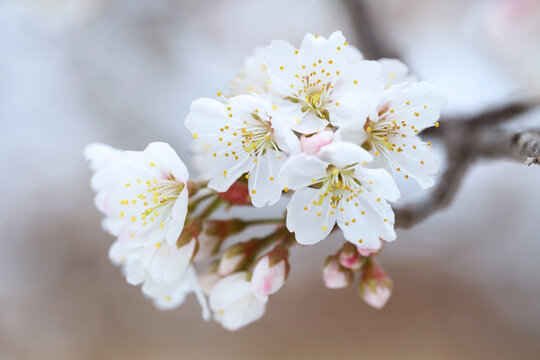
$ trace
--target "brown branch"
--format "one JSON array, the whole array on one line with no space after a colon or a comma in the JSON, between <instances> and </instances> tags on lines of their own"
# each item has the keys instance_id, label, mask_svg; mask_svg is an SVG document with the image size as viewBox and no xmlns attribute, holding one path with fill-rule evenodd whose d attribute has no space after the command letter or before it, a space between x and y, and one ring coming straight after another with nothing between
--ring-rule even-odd
<instances>
[{"instance_id":1,"label":"brown branch","mask_svg":"<svg viewBox=\"0 0 540 360\"><path fill-rule=\"evenodd\" d=\"M431 128L424 131L421 136L435 137L444 142L447 155L447 166L437 184L425 199L404 206L395 210L396 218L396 228L409 228L424 220L437 211L448 207L456 194L463 179L470 166L479 158L506 158L532 164L540 164L540 129L516 132L503 129L500 124L508 122L531 109L536 105L523 102L511 104L466 118L442 118L440 128ZM370 15L366 0L343 0L356 30L356 34L362 45L362 52L369 58L377 58L386 57L399 58L398 54L392 52L378 33Z\"/></svg>"},{"instance_id":2,"label":"brown branch","mask_svg":"<svg viewBox=\"0 0 540 360\"><path fill-rule=\"evenodd\" d=\"M540 164L540 129L520 131L511 131L503 129L486 121L471 124L471 120L450 122L441 126L439 135L444 142L447 153L448 164L441 178L435 187L426 198L418 202L412 203L395 210L396 218L396 227L407 229L424 220L437 211L449 207L459 187L464 176L469 168L477 159L484 158L490 159L499 158L504 158L532 164ZM496 122L508 121L511 117L505 119L501 118ZM485 118L479 116L475 119Z\"/></svg>"},{"instance_id":3,"label":"brown branch","mask_svg":"<svg viewBox=\"0 0 540 360\"><path fill-rule=\"evenodd\" d=\"M439 210L448 207L455 195L464 176L469 167L472 163L472 159L467 152L458 151L452 154L448 159L449 162L447 167L436 186L426 198L421 201L410 204L395 210L396 228L408 229L427 218Z\"/></svg>"},{"instance_id":4,"label":"brown branch","mask_svg":"<svg viewBox=\"0 0 540 360\"><path fill-rule=\"evenodd\" d=\"M373 17L370 14L364 0L343 0L349 15L356 31L356 36L359 40L361 44L361 49L366 58L370 59L389 58L400 58L397 54L389 49L385 44L385 42L380 39L374 30L375 28L372 22Z\"/></svg>"}]
</instances>

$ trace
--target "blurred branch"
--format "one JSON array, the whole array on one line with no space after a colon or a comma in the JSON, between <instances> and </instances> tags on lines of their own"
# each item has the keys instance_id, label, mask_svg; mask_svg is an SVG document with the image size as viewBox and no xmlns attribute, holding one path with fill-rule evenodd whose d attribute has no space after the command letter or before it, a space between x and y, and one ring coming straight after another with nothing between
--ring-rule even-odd
<instances>
[{"instance_id":1,"label":"blurred branch","mask_svg":"<svg viewBox=\"0 0 540 360\"><path fill-rule=\"evenodd\" d=\"M497 126L497 122L510 120L513 116L511 115L507 118L499 117L495 124L483 120L476 122L472 119L443 123L439 129L439 136L444 143L447 154L447 166L442 176L436 186L424 200L407 205L400 209L396 209L396 227L403 228L409 228L424 220L437 211L449 206L457 191L466 172L475 161L482 158L504 158L530 164L540 164L540 129L536 129L521 131L510 131ZM474 119L485 119L483 115L474 117Z\"/></svg>"},{"instance_id":2,"label":"blurred branch","mask_svg":"<svg viewBox=\"0 0 540 360\"><path fill-rule=\"evenodd\" d=\"M435 136L444 143L447 154L447 166L437 184L427 197L421 201L409 204L395 210L396 218L396 228L409 228L424 220L437 211L448 207L454 198L465 175L475 161L482 158L506 158L529 164L540 164L540 129L521 131L512 131L501 128L500 124L512 121L515 117L524 113L532 108L537 104L515 103L493 110L489 110L467 118L448 118L442 119L440 128L431 128L424 131L421 136ZM370 15L366 0L343 0L351 17L356 34L362 45L362 52L369 58L379 58L384 57L401 58L398 54L391 51L377 32L373 22L374 17Z\"/></svg>"},{"instance_id":3,"label":"blurred branch","mask_svg":"<svg viewBox=\"0 0 540 360\"><path fill-rule=\"evenodd\" d=\"M372 22L374 17L370 15L366 1L362 0L343 0L356 31L356 37L360 40L362 53L369 59L390 58L399 58L399 56L385 45L385 41L381 41L376 32Z\"/></svg>"}]
</instances>

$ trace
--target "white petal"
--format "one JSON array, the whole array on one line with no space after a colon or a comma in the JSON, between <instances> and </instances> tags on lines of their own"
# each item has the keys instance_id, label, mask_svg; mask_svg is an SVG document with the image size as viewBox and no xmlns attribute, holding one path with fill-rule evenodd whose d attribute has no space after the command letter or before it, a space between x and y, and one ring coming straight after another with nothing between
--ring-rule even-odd
<instances>
[{"instance_id":1,"label":"white petal","mask_svg":"<svg viewBox=\"0 0 540 360\"><path fill-rule=\"evenodd\" d=\"M183 229L186 219L188 203L188 190L186 185L179 195L174 204L171 214L172 219L168 222L165 237L169 245L175 245Z\"/></svg>"},{"instance_id":2,"label":"white petal","mask_svg":"<svg viewBox=\"0 0 540 360\"><path fill-rule=\"evenodd\" d=\"M364 60L348 66L344 73L343 80L339 87L336 85L336 91L341 92L362 89L377 92L381 91L383 88L383 82L381 66L377 61Z\"/></svg>"},{"instance_id":3,"label":"white petal","mask_svg":"<svg viewBox=\"0 0 540 360\"><path fill-rule=\"evenodd\" d=\"M316 155L326 162L335 165L340 168L355 164L362 164L372 161L372 156L365 150L356 144L340 141L338 142L334 142L320 149L322 150Z\"/></svg>"},{"instance_id":4,"label":"white petal","mask_svg":"<svg viewBox=\"0 0 540 360\"><path fill-rule=\"evenodd\" d=\"M265 309L265 304L257 300L253 295L249 294L232 305L226 310L220 318L220 322L222 326L231 331L237 330L259 319L264 315Z\"/></svg>"},{"instance_id":5,"label":"white petal","mask_svg":"<svg viewBox=\"0 0 540 360\"><path fill-rule=\"evenodd\" d=\"M395 59L382 58L378 60L381 66L385 87L388 88L394 85L407 82L411 83L418 81L415 75L409 74L409 70L406 65L399 60Z\"/></svg>"},{"instance_id":6,"label":"white petal","mask_svg":"<svg viewBox=\"0 0 540 360\"><path fill-rule=\"evenodd\" d=\"M310 185L313 183L313 179L317 179L325 175L328 164L315 156L302 153L293 156L287 160L287 162L282 166L279 180L284 187L296 190Z\"/></svg>"},{"instance_id":7,"label":"white petal","mask_svg":"<svg viewBox=\"0 0 540 360\"><path fill-rule=\"evenodd\" d=\"M189 175L186 167L177 154L168 144L160 142L153 142L155 143L150 143L144 151L149 161L155 163L156 167L160 168L166 177L172 173L177 181L184 183L188 182Z\"/></svg>"},{"instance_id":8,"label":"white petal","mask_svg":"<svg viewBox=\"0 0 540 360\"><path fill-rule=\"evenodd\" d=\"M394 111L392 118L399 122L404 121L408 125L404 130L410 133L415 133L412 127L416 130L421 131L426 128L432 126L437 122L444 107L447 101L446 97L438 87L426 82L417 82L419 83L406 84L408 83L393 86L384 92L382 97L381 104L389 104L390 109Z\"/></svg>"},{"instance_id":9,"label":"white petal","mask_svg":"<svg viewBox=\"0 0 540 360\"><path fill-rule=\"evenodd\" d=\"M355 169L355 176L365 189L372 193L375 197L379 197L391 201L397 201L400 197L400 192L392 176L384 169L373 169L357 166Z\"/></svg>"},{"instance_id":10,"label":"white petal","mask_svg":"<svg viewBox=\"0 0 540 360\"><path fill-rule=\"evenodd\" d=\"M267 68L267 72L271 82L269 86L271 89L280 93L285 96L293 95L295 91L294 89L299 88L301 83L300 79L295 77L295 74L302 73L296 48L286 41L279 40L277 41L272 41L270 45L264 50L264 57ZM293 84L293 88L289 87Z\"/></svg>"},{"instance_id":11,"label":"white petal","mask_svg":"<svg viewBox=\"0 0 540 360\"><path fill-rule=\"evenodd\" d=\"M215 312L219 312L227 308L250 293L250 283L246 280L247 274L246 272L237 272L222 279L215 284L210 294L209 301L210 308Z\"/></svg>"},{"instance_id":12,"label":"white petal","mask_svg":"<svg viewBox=\"0 0 540 360\"><path fill-rule=\"evenodd\" d=\"M86 146L84 150L84 155L86 160L90 162L91 169L95 171L96 170L108 162L112 158L116 156L121 153L121 151L104 144L98 143L93 143Z\"/></svg>"},{"instance_id":13,"label":"white petal","mask_svg":"<svg viewBox=\"0 0 540 360\"><path fill-rule=\"evenodd\" d=\"M310 188L301 188L293 194L292 198L287 207L287 214L286 225L289 231L294 232L297 242L304 245L317 243L327 237L331 231L335 223L336 216L334 210L330 204L330 196L324 196L323 201L320 202L322 191Z\"/></svg>"},{"instance_id":14,"label":"white petal","mask_svg":"<svg viewBox=\"0 0 540 360\"><path fill-rule=\"evenodd\" d=\"M274 204L281 198L282 190L283 189L278 180L279 172L282 165L286 160L285 155L274 150L267 150L265 154L263 154L257 162L254 168L250 173L248 185L252 202L255 207L261 207Z\"/></svg>"},{"instance_id":15,"label":"white petal","mask_svg":"<svg viewBox=\"0 0 540 360\"><path fill-rule=\"evenodd\" d=\"M377 201L374 196L366 192L350 201L341 201L339 205L345 211L339 211L337 220L338 226L342 229L345 239L356 245L366 246L368 248L376 248L380 238L390 241L395 240L395 233L393 229L394 217L391 207L383 200Z\"/></svg>"}]
</instances>

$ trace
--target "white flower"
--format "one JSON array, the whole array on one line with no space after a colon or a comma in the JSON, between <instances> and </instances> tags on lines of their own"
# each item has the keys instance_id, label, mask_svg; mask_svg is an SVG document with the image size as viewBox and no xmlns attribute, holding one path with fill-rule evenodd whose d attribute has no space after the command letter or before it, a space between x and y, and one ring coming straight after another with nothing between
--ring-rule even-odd
<instances>
[{"instance_id":1,"label":"white flower","mask_svg":"<svg viewBox=\"0 0 540 360\"><path fill-rule=\"evenodd\" d=\"M118 237L119 241L133 247L160 244L166 240L169 245L174 245L182 231L187 211L188 193L187 186L188 172L184 164L170 146L164 143L152 143L143 151L120 151L102 144L90 144L85 149L85 155L95 173L92 178L92 186L97 193L95 200L96 205L106 216L103 222L104 228L113 235Z\"/></svg>"},{"instance_id":2,"label":"white flower","mask_svg":"<svg viewBox=\"0 0 540 360\"><path fill-rule=\"evenodd\" d=\"M261 318L265 311L265 303L258 300L251 291L251 286L247 279L247 272L238 272L222 279L215 284L212 289L210 294L209 301L210 307L214 313L214 319L227 329L233 331L242 327Z\"/></svg>"},{"instance_id":3,"label":"white flower","mask_svg":"<svg viewBox=\"0 0 540 360\"><path fill-rule=\"evenodd\" d=\"M150 279L156 284L167 283L172 283L183 277L189 266L196 249L196 240L194 239L187 244L179 248L175 245L171 246L165 243L159 246L152 245L136 248L129 247L118 241L114 242L109 251L109 256L112 262L117 265L122 265L124 273L128 282L133 285L138 285Z\"/></svg>"},{"instance_id":4,"label":"white flower","mask_svg":"<svg viewBox=\"0 0 540 360\"><path fill-rule=\"evenodd\" d=\"M379 99L371 110L357 112L352 120L337 131L342 140L356 143L370 150L375 159L370 166L384 168L391 172L394 170L403 174L405 178L414 178L423 189L435 184L432 175L438 171L438 162L429 148L430 143L423 142L417 134L428 127L438 126L437 121L446 102L445 98L438 88L426 82L418 82L416 83L403 83L391 86L381 94Z\"/></svg>"},{"instance_id":5,"label":"white flower","mask_svg":"<svg viewBox=\"0 0 540 360\"><path fill-rule=\"evenodd\" d=\"M274 111L272 104L267 100L259 97L248 95L241 95L229 98L226 104L214 100L203 98L193 102L190 113L185 122L186 126L196 140L206 143L205 151L202 155L203 177L210 179L208 187L220 192L226 191L238 178L247 173L249 192L254 206L260 207L277 202L281 196L282 190L277 178L281 167L287 158L287 154L295 150L298 146L298 140L292 131L284 126L272 116Z\"/></svg>"},{"instance_id":6,"label":"white flower","mask_svg":"<svg viewBox=\"0 0 540 360\"><path fill-rule=\"evenodd\" d=\"M129 247L118 241L114 242L109 251L109 257L114 264L121 266L128 282L132 285L143 285L143 292L152 299L155 306L160 309L165 310L176 308L183 303L187 294L194 292L203 310L203 316L206 320L209 316L208 307L195 272L190 263L196 248L196 242L194 239L180 249L176 245L170 246L166 242L159 246L151 245L135 248Z\"/></svg>"},{"instance_id":7,"label":"white flower","mask_svg":"<svg viewBox=\"0 0 540 360\"><path fill-rule=\"evenodd\" d=\"M263 47L257 47L254 51L253 55L247 57L244 62L244 66L240 74L231 81L231 90L233 95L247 94L254 92L260 94L268 92L268 83L269 79L266 70L267 68L263 58Z\"/></svg>"},{"instance_id":8,"label":"white flower","mask_svg":"<svg viewBox=\"0 0 540 360\"><path fill-rule=\"evenodd\" d=\"M269 89L274 92L280 94L283 100L281 114L295 130L305 133L312 133L323 129L330 123L338 126L348 121L359 105L380 92L384 86L381 74L381 67L378 62L362 60L361 55L356 49L350 49L341 32L334 32L328 39L315 35L309 34L305 36L299 50L286 41L274 41L265 50L265 61L267 65L267 72L270 79Z\"/></svg>"},{"instance_id":9,"label":"white flower","mask_svg":"<svg viewBox=\"0 0 540 360\"><path fill-rule=\"evenodd\" d=\"M378 60L379 64L381 65L382 75L385 86L385 88L389 88L394 85L402 83L409 83L416 82L417 80L416 76L409 73L409 70L407 66L398 59L383 58Z\"/></svg>"},{"instance_id":10,"label":"white flower","mask_svg":"<svg viewBox=\"0 0 540 360\"><path fill-rule=\"evenodd\" d=\"M191 265L179 279L171 283L159 283L149 279L145 282L142 289L145 294L152 299L155 307L161 310L170 310L176 308L184 303L186 296L191 293L194 293L202 309L202 316L204 320L210 320L210 312L206 298L200 285L200 282L194 269Z\"/></svg>"},{"instance_id":11,"label":"white flower","mask_svg":"<svg viewBox=\"0 0 540 360\"><path fill-rule=\"evenodd\" d=\"M322 148L316 157L304 154L293 157L283 166L281 177L284 185L296 191L287 207L286 225L291 232L295 232L296 240L302 244L313 244L325 238L330 232L336 222L343 232L345 238L354 244L371 248L375 247L380 238L390 241L395 239L393 211L386 200L395 201L400 195L392 177L384 169L371 169L364 167L372 158L369 153L356 145L344 142L335 142Z\"/></svg>"}]
</instances>

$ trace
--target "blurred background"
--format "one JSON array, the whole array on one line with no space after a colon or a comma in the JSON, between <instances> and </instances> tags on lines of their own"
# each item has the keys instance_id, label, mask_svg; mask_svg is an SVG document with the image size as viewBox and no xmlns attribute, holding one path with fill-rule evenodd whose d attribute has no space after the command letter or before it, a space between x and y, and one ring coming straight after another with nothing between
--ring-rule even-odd
<instances>
[{"instance_id":1,"label":"blurred background","mask_svg":"<svg viewBox=\"0 0 540 360\"><path fill-rule=\"evenodd\" d=\"M2 193L0 227L0 359L277 359L540 359L540 238L538 227L540 208L540 167L501 161L479 162L469 172L452 205L411 230L398 232L398 240L386 248L380 258L394 282L394 295L384 309L378 312L364 304L354 289L327 290L319 275L325 256L339 248L342 240L337 238L294 251L288 285L271 299L265 318L233 334L216 324L202 322L197 302L191 297L183 307L170 312L158 312L138 289L127 284L119 269L110 264L106 254L113 239L101 230L89 183L90 172L81 152L86 143L100 141L120 148L141 150L151 141L167 141L187 160L188 136L182 125L192 100L224 91L255 46L268 44L272 39L285 39L298 46L306 31L326 36L341 29L350 43L362 47L359 21L346 3L334 0L264 1L234 0L0 0L0 156ZM471 115L515 100L538 99L540 92L540 0L373 0L365 2L374 31L391 50L399 54L419 77L441 86L450 97L445 116ZM408 182L402 186L406 202L427 195ZM521 117L514 126L540 125L540 110Z\"/></svg>"}]
</instances>

